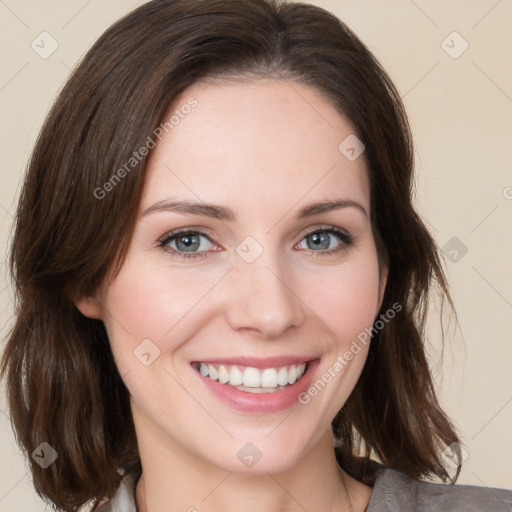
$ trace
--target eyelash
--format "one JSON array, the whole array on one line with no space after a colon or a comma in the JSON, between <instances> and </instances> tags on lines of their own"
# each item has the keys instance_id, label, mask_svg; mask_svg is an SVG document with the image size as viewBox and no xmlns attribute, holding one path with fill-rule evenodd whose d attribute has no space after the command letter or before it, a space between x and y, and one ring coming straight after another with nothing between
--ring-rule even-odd
<instances>
[{"instance_id":1,"label":"eyelash","mask_svg":"<svg viewBox=\"0 0 512 512\"><path fill-rule=\"evenodd\" d=\"M211 243L214 243L210 236L210 234L200 229L184 229L168 233L162 238L157 241L157 247L158 247L171 254L178 259L186 260L197 259L204 259L209 251L197 252L184 252L178 251L166 245L181 235L202 235L208 239ZM331 226L328 227L316 227L304 233L300 241L304 239L308 236L317 233L325 233L335 235L342 243L337 248L326 250L314 251L306 248L302 250L312 257L326 256L345 251L355 243L355 238L344 230Z\"/></svg>"}]
</instances>

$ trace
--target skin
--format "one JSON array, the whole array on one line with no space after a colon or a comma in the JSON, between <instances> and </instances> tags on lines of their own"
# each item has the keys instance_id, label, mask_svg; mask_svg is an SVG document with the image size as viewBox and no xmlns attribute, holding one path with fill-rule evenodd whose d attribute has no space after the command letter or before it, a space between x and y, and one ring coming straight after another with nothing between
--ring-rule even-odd
<instances>
[{"instance_id":1,"label":"skin","mask_svg":"<svg viewBox=\"0 0 512 512\"><path fill-rule=\"evenodd\" d=\"M372 490L342 472L334 459L330 423L356 384L365 362L368 346L363 348L307 406L299 403L278 413L248 413L235 410L210 393L189 363L215 357L305 355L321 358L313 381L319 379L365 328L371 328L381 304L388 271L380 268L370 222L370 187L364 155L351 162L337 149L341 141L354 132L351 123L310 86L267 79L243 82L196 83L175 100L170 111L184 104L193 95L199 105L157 144L151 155L138 220L126 259L117 277L95 297L84 297L77 305L84 315L104 320L118 369L129 391L143 469L136 493L138 510L155 512L172 510L249 511L350 510L342 476L346 481L354 511L364 511ZM142 216L147 208L170 197L221 205L234 210L236 220L221 220L195 215L159 210ZM201 236L201 258L180 259L156 244L165 234L180 228L204 228L210 239ZM308 241L305 231L333 226L348 231L356 241L348 247L335 235L328 235L330 249L344 249L327 255ZM368 215L351 206L298 219L295 214L302 207L315 201L346 199L359 203ZM150 339L160 350L159 356L147 367L133 353L143 339ZM254 262L248 264L235 250L250 235L264 250ZM236 452L249 441L263 454L251 469L240 462Z\"/></svg>"}]
</instances>

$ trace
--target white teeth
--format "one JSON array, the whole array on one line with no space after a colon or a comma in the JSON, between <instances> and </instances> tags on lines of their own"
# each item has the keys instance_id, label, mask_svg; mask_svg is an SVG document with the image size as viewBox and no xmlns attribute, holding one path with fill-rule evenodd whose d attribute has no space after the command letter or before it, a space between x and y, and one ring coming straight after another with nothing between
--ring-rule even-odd
<instances>
[{"instance_id":1,"label":"white teeth","mask_svg":"<svg viewBox=\"0 0 512 512\"><path fill-rule=\"evenodd\" d=\"M208 364L208 369L209 375L211 379L216 380L218 379L218 372L216 368L210 364L209 366Z\"/></svg>"},{"instance_id":2,"label":"white teeth","mask_svg":"<svg viewBox=\"0 0 512 512\"><path fill-rule=\"evenodd\" d=\"M265 369L261 374L261 384L260 382L261 387L266 388L273 388L277 386L277 373L276 369L272 368L270 369Z\"/></svg>"},{"instance_id":3,"label":"white teeth","mask_svg":"<svg viewBox=\"0 0 512 512\"><path fill-rule=\"evenodd\" d=\"M250 367L246 367L243 372L243 386L247 387L256 388L260 387L261 379L260 373L258 369Z\"/></svg>"},{"instance_id":4,"label":"white teeth","mask_svg":"<svg viewBox=\"0 0 512 512\"><path fill-rule=\"evenodd\" d=\"M242 384L243 382L243 378L242 373L239 368L235 367L231 368L231 369L229 373L229 384L232 386L238 386Z\"/></svg>"},{"instance_id":5,"label":"white teeth","mask_svg":"<svg viewBox=\"0 0 512 512\"><path fill-rule=\"evenodd\" d=\"M279 370L277 378L277 384L281 386L288 384L288 373L287 369L283 367Z\"/></svg>"},{"instance_id":6,"label":"white teeth","mask_svg":"<svg viewBox=\"0 0 512 512\"><path fill-rule=\"evenodd\" d=\"M273 388L265 388L261 387L257 388L253 388L241 386L237 386L236 389L243 391L244 391L257 394L260 393L271 393L285 389L282 386Z\"/></svg>"},{"instance_id":7,"label":"white teeth","mask_svg":"<svg viewBox=\"0 0 512 512\"><path fill-rule=\"evenodd\" d=\"M213 380L217 380L222 384L228 384L241 390L256 393L272 392L282 390L286 385L291 385L301 378L305 371L306 364L296 364L278 368L272 368L260 369L252 367L241 367L222 364L221 365L213 364L201 363L195 366L203 376L208 377Z\"/></svg>"},{"instance_id":8,"label":"white teeth","mask_svg":"<svg viewBox=\"0 0 512 512\"><path fill-rule=\"evenodd\" d=\"M218 378L220 383L223 384L227 383L230 379L230 377L229 373L223 365L222 364L219 368L218 373Z\"/></svg>"},{"instance_id":9,"label":"white teeth","mask_svg":"<svg viewBox=\"0 0 512 512\"><path fill-rule=\"evenodd\" d=\"M297 370L295 366L293 366L289 369L288 374L288 384L290 384L290 385L295 383L297 379Z\"/></svg>"}]
</instances>

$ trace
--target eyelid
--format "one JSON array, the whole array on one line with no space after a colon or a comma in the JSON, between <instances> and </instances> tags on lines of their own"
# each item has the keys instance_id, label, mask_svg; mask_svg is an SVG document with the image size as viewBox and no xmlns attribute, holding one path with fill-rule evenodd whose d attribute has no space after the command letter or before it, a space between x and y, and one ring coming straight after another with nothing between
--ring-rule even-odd
<instances>
[{"instance_id":1,"label":"eyelid","mask_svg":"<svg viewBox=\"0 0 512 512\"><path fill-rule=\"evenodd\" d=\"M325 231L327 232L332 231L337 232L346 236L352 238L352 235L345 229L333 225L326 224L322 225L318 225L311 228L306 229L300 236L300 241L306 236L313 233L320 231Z\"/></svg>"},{"instance_id":2,"label":"eyelid","mask_svg":"<svg viewBox=\"0 0 512 512\"><path fill-rule=\"evenodd\" d=\"M157 243L167 240L172 237L175 237L181 234L194 233L200 234L204 236L209 239L213 243L215 243L213 239L213 231L207 228L192 226L188 227L183 228L178 228L174 230L171 230L167 232L157 240Z\"/></svg>"}]
</instances>

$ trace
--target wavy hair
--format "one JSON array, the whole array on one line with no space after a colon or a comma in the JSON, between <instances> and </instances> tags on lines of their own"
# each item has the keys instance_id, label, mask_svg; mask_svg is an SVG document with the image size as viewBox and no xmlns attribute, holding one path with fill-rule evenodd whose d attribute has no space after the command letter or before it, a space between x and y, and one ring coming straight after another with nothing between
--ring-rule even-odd
<instances>
[{"instance_id":1,"label":"wavy hair","mask_svg":"<svg viewBox=\"0 0 512 512\"><path fill-rule=\"evenodd\" d=\"M337 461L355 477L367 482L377 464L400 470L415 479L434 476L446 481L451 478L440 454L444 447L459 440L453 426L439 405L425 351L425 326L429 295L434 288L453 308L441 263L439 249L414 208L413 147L407 117L395 86L373 55L345 24L324 9L307 4L269 0L153 0L138 8L111 26L95 43L69 77L45 121L30 159L18 205L10 254L10 268L15 294L15 319L2 356L1 377L5 379L14 433L30 463L36 492L63 510L74 511L91 501L94 506L115 494L123 473L141 474L141 465L127 390L116 368L103 322L82 316L73 302L79 297L92 294L123 263L135 225L148 156L140 159L103 199L95 194L151 137L175 97L200 79L250 80L262 77L301 83L313 87L350 120L364 145L371 188L371 221L380 263L388 266L388 278L381 313L398 303L403 310L374 334L365 366L355 389L332 423ZM49 443L60 456L45 470L29 455L43 442Z\"/></svg>"}]
</instances>

